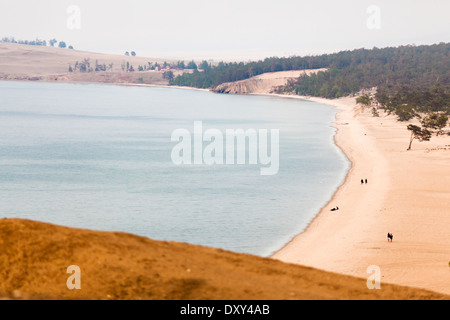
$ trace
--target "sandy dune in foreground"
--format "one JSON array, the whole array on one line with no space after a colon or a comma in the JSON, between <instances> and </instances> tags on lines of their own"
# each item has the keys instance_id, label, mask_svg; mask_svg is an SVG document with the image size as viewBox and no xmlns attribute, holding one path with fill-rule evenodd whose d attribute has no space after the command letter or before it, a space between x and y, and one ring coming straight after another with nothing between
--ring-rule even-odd
<instances>
[{"instance_id":1,"label":"sandy dune in foreground","mask_svg":"<svg viewBox=\"0 0 450 320\"><path fill-rule=\"evenodd\" d=\"M345 181L333 198L306 230L275 254L273 258L340 273L363 277L368 275L367 268L371 265L379 266L383 282L419 287L450 294L450 136L433 137L429 142L413 141L412 151L407 151L410 133L406 128L407 123L397 122L394 116L373 117L369 110L363 113L356 107L355 98L346 98L334 100L310 98L310 100L332 105L339 109L335 124L338 130L336 142L352 162L352 167ZM391 243L387 242L387 232L393 233L395 240ZM360 180L368 178L368 184L361 184ZM329 211L337 206L341 209L337 211Z\"/></svg>"},{"instance_id":2,"label":"sandy dune in foreground","mask_svg":"<svg viewBox=\"0 0 450 320\"><path fill-rule=\"evenodd\" d=\"M150 239L120 232L102 232L70 228L39 222L17 219L0 219L0 297L23 299L210 299L257 299L450 299L448 296L423 290L386 284L381 290L368 290L365 279L341 275L261 257L175 242L155 241ZM66 283L71 274L67 274L67 267L76 264L80 269L80 289L68 289Z\"/></svg>"}]
</instances>

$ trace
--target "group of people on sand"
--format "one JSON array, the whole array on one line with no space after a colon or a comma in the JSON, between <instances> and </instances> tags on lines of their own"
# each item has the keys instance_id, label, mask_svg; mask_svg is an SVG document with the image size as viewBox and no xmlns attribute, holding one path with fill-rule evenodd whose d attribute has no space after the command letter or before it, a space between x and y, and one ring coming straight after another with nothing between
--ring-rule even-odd
<instances>
[{"instance_id":1,"label":"group of people on sand","mask_svg":"<svg viewBox=\"0 0 450 320\"><path fill-rule=\"evenodd\" d=\"M361 184L366 184L368 183L368 179L366 177L365 179L361 179ZM335 211L339 210L339 207L338 208L337 206L333 208L329 211Z\"/></svg>"},{"instance_id":2,"label":"group of people on sand","mask_svg":"<svg viewBox=\"0 0 450 320\"><path fill-rule=\"evenodd\" d=\"M393 240L393 234L391 233L387 233L387 238L388 242L392 242ZM361 179L361 184L367 184L367 179ZM335 206L337 207L333 207L330 211L335 211L339 210L339 207Z\"/></svg>"}]
</instances>

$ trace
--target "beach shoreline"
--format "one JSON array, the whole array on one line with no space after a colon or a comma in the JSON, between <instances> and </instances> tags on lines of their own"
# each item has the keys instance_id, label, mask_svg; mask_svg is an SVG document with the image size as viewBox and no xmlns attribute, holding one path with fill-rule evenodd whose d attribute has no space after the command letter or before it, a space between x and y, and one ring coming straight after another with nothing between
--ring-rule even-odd
<instances>
[{"instance_id":1,"label":"beach shoreline","mask_svg":"<svg viewBox=\"0 0 450 320\"><path fill-rule=\"evenodd\" d=\"M332 107L338 111L335 116L335 120L332 122L331 126L337 130L333 136L333 141L337 148L339 148L349 162L349 167L346 172L345 176L341 184L337 187L329 201L323 206L309 223L304 230L299 233L295 235L286 243L280 248L269 257L277 259L277 256L287 247L298 237L308 230L311 225L323 212L325 209L335 202L336 195L339 191L347 182L349 178L350 173L354 166L354 160L352 160L342 147L337 141L337 136L339 132L338 119L339 113L343 111L342 106L340 108L338 103L337 105L335 100L328 99L315 97L296 95L289 95L270 93L256 93L251 95L267 96L296 99L302 100L309 101L326 105ZM356 100L355 105L356 107Z\"/></svg>"},{"instance_id":2,"label":"beach shoreline","mask_svg":"<svg viewBox=\"0 0 450 320\"><path fill-rule=\"evenodd\" d=\"M448 175L450 167L450 140L448 136L434 137L428 142L415 142L412 151L406 151L409 133L406 129L407 123L399 123L393 115L383 114L379 117L373 117L370 110L363 111L356 105L356 98L349 97L332 100L320 98L298 96L298 98L329 105L339 109L333 126L337 129L334 139L335 143L344 153L351 164L343 183L336 191L328 203L322 208L304 231L294 237L270 257L285 262L304 265L324 270L361 277L369 277L368 268L375 265L381 269L381 282L418 287L448 294L450 290L450 281L441 281L448 278L450 254L450 237L444 226L450 224L450 216L445 214L450 206L449 200L445 200L445 181L436 187L435 175ZM388 232L394 233L394 243L389 243L386 237ZM433 160L434 166L423 166ZM418 202L420 207L412 206L411 202ZM436 196L444 202L435 201ZM427 187L421 190L420 183ZM331 211L337 205L339 210Z\"/></svg>"}]
</instances>

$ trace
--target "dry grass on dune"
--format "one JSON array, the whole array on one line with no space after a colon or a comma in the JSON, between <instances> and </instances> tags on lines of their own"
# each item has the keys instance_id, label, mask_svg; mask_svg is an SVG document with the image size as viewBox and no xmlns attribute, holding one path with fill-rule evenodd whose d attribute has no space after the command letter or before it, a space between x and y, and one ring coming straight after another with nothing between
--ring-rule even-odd
<instances>
[{"instance_id":1,"label":"dry grass on dune","mask_svg":"<svg viewBox=\"0 0 450 320\"><path fill-rule=\"evenodd\" d=\"M161 65L165 60L159 58L155 58L136 56L129 56L114 54L108 54L41 46L36 46L8 43L0 43L0 79L7 80L19 80L77 82L118 83L150 84L155 85L168 85L168 80L163 78L163 71L148 70L144 71L126 72L121 68L128 63L136 70L141 66L146 66L149 62L153 64L156 62ZM96 62L100 65L104 64L108 67L107 71L85 72L75 71L69 73L69 65L73 68L77 62L80 63L86 59L89 59L91 67L94 67ZM175 75L190 71L173 70ZM176 63L172 60L167 60L168 63Z\"/></svg>"},{"instance_id":2,"label":"dry grass on dune","mask_svg":"<svg viewBox=\"0 0 450 320\"><path fill-rule=\"evenodd\" d=\"M271 259L182 243L159 241L124 233L92 231L65 227L22 219L1 219L0 224L0 296L11 298L34 299L227 299L422 299L448 299L448 296L419 289L383 284L381 290L368 290L366 280L322 271ZM81 289L69 290L65 284L70 274L66 273L68 265L79 265L81 272Z\"/></svg>"},{"instance_id":3,"label":"dry grass on dune","mask_svg":"<svg viewBox=\"0 0 450 320\"><path fill-rule=\"evenodd\" d=\"M0 43L0 73L11 74L19 74L31 76L41 76L67 73L69 65L74 66L77 61L81 62L85 59L89 59L93 66L96 60L100 64L104 64L108 65L112 63L113 67L111 71L116 72L122 72L121 65L127 62L131 64L137 69L139 65L145 65L149 62L162 64L165 60L158 58L136 56L129 56L114 54L109 54L59 48L46 46L36 46L8 43ZM173 63L172 59L167 61Z\"/></svg>"}]
</instances>

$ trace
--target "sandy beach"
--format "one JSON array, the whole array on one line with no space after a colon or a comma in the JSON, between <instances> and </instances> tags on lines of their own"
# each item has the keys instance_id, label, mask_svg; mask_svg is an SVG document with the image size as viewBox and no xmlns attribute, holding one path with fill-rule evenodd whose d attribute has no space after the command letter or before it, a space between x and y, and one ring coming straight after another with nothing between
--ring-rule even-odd
<instances>
[{"instance_id":1,"label":"sandy beach","mask_svg":"<svg viewBox=\"0 0 450 320\"><path fill-rule=\"evenodd\" d=\"M354 97L334 100L311 98L306 99L334 106L340 110L336 117L335 126L338 130L334 140L353 164L344 183L305 231L297 236L284 247L272 256L276 259L358 277L369 277L368 266L375 265L381 269L381 283L394 283L450 294L450 231L450 136L433 136L430 142L413 141L412 150L407 151L410 133L406 128L408 123L398 122L394 116L380 113L380 117L373 117L369 109L364 112L357 105ZM393 243L387 241L388 231L394 235ZM338 205L339 211L329 211ZM361 179L367 179L368 183L361 184Z\"/></svg>"}]
</instances>

